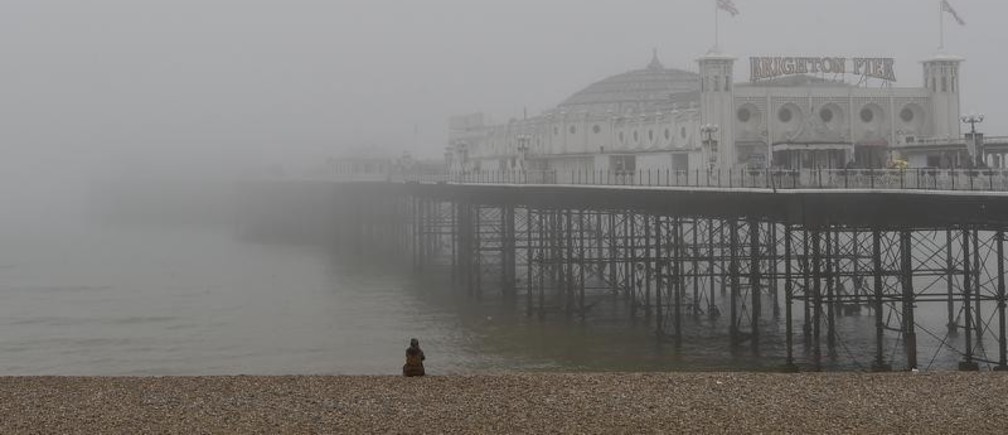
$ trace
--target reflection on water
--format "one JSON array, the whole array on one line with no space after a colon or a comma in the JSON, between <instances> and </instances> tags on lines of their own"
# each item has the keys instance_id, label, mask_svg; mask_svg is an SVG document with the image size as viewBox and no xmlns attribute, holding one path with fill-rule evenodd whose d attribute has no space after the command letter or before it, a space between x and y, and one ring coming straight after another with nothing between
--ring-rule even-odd
<instances>
[{"instance_id":1,"label":"reflection on water","mask_svg":"<svg viewBox=\"0 0 1008 435\"><path fill-rule=\"evenodd\" d=\"M553 313L543 321L526 318L521 300L510 307L491 297L482 302L453 295L445 274L434 273L415 278L406 268L337 256L327 250L309 247L242 242L219 229L164 229L70 225L0 234L0 296L0 373L7 375L69 374L128 375L225 374L398 374L409 337L418 337L428 356L428 371L434 374L521 370L657 370L776 369L784 362L783 319L766 318L759 350L746 346L734 350L728 345L726 325L701 318L685 320L685 341L680 348L655 339L653 325L642 319L631 323L619 299L599 302L585 322ZM832 355L823 345L824 363L831 368L864 369L870 366L874 348L874 320L866 310L863 315L836 318L841 339ZM918 333L921 367L951 369L960 357L944 346L944 305L931 303L917 315L924 328ZM797 359L807 364L809 353L801 339L801 306L795 305ZM901 368L902 350L891 333L885 357ZM987 334L987 349L996 350L993 334ZM961 335L945 342L961 348Z\"/></svg>"}]
</instances>

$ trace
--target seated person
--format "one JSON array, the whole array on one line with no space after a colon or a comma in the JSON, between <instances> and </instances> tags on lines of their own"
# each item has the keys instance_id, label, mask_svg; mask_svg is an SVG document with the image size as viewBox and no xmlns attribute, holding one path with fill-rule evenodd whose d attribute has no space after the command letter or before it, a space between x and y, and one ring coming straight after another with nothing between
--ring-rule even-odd
<instances>
[{"instance_id":1,"label":"seated person","mask_svg":"<svg viewBox=\"0 0 1008 435\"><path fill-rule=\"evenodd\" d=\"M403 368L403 375L409 377L424 376L425 374L423 363L425 356L419 345L418 340L414 338L410 342L410 347L406 349L406 362Z\"/></svg>"}]
</instances>

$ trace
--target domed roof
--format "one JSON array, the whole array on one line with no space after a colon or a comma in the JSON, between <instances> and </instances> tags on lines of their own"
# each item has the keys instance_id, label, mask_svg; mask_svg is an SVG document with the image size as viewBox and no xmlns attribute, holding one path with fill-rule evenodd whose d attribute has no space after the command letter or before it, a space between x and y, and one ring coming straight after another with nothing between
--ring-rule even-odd
<instances>
[{"instance_id":1,"label":"domed roof","mask_svg":"<svg viewBox=\"0 0 1008 435\"><path fill-rule=\"evenodd\" d=\"M670 108L673 104L699 100L700 81L698 74L682 70L665 68L658 59L656 54L646 68L632 71L610 77L595 83L576 93L559 105L560 108L597 112L609 110L622 111L629 108L641 110L649 110L655 108Z\"/></svg>"}]
</instances>

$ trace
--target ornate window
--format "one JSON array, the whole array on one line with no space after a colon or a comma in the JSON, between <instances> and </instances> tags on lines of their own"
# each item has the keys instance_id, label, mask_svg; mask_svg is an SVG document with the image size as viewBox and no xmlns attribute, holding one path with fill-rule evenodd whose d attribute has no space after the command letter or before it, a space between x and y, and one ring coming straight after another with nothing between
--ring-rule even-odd
<instances>
[{"instance_id":1,"label":"ornate window","mask_svg":"<svg viewBox=\"0 0 1008 435\"><path fill-rule=\"evenodd\" d=\"M819 115L820 119L825 123L828 123L832 121L834 117L833 111L830 108L826 107L820 110Z\"/></svg>"},{"instance_id":2,"label":"ornate window","mask_svg":"<svg viewBox=\"0 0 1008 435\"><path fill-rule=\"evenodd\" d=\"M778 115L779 122L786 123L790 122L793 118L793 114L790 108L784 107L779 110Z\"/></svg>"},{"instance_id":3,"label":"ornate window","mask_svg":"<svg viewBox=\"0 0 1008 435\"><path fill-rule=\"evenodd\" d=\"M904 108L900 114L900 118L905 122L907 123L912 122L915 116L914 111L909 108Z\"/></svg>"},{"instance_id":4,"label":"ornate window","mask_svg":"<svg viewBox=\"0 0 1008 435\"><path fill-rule=\"evenodd\" d=\"M865 108L861 110L860 115L861 120L865 123L869 123L873 121L875 116L874 111L869 108Z\"/></svg>"},{"instance_id":5,"label":"ornate window","mask_svg":"<svg viewBox=\"0 0 1008 435\"><path fill-rule=\"evenodd\" d=\"M748 108L742 107L744 108L740 108L737 112L737 118L740 122L744 123L748 122L751 118L752 115L750 110Z\"/></svg>"},{"instance_id":6,"label":"ornate window","mask_svg":"<svg viewBox=\"0 0 1008 435\"><path fill-rule=\"evenodd\" d=\"M597 124L593 126L593 131L595 134L599 134L601 130L601 127Z\"/></svg>"}]
</instances>

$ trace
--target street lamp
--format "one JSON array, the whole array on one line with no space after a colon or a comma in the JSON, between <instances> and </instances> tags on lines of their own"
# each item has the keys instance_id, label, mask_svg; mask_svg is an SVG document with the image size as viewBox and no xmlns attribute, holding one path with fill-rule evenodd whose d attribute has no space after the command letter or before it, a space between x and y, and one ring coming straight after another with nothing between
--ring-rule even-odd
<instances>
[{"instance_id":1,"label":"street lamp","mask_svg":"<svg viewBox=\"0 0 1008 435\"><path fill-rule=\"evenodd\" d=\"M709 163L712 168L717 164L718 156L718 141L713 137L719 130L719 126L711 124L706 124L700 127L700 132L704 135L703 144L704 148L707 149L709 158Z\"/></svg>"},{"instance_id":2,"label":"street lamp","mask_svg":"<svg viewBox=\"0 0 1008 435\"><path fill-rule=\"evenodd\" d=\"M458 161L459 161L460 168L463 172L467 170L468 158L468 144L463 141L459 141L456 145L457 150L459 157Z\"/></svg>"},{"instance_id":3,"label":"street lamp","mask_svg":"<svg viewBox=\"0 0 1008 435\"><path fill-rule=\"evenodd\" d=\"M517 138L518 143L517 150L519 152L520 158L521 169L526 169L526 164L527 154L529 150L529 146L531 142L531 135L527 134L520 134Z\"/></svg>"},{"instance_id":4,"label":"street lamp","mask_svg":"<svg viewBox=\"0 0 1008 435\"><path fill-rule=\"evenodd\" d=\"M969 114L961 117L961 121L964 123L970 124L970 130L969 137L967 141L968 150L976 163L979 164L983 161L984 157L981 149L982 143L982 134L978 135L976 128L976 124L982 123L984 120L984 115L982 114Z\"/></svg>"}]
</instances>

